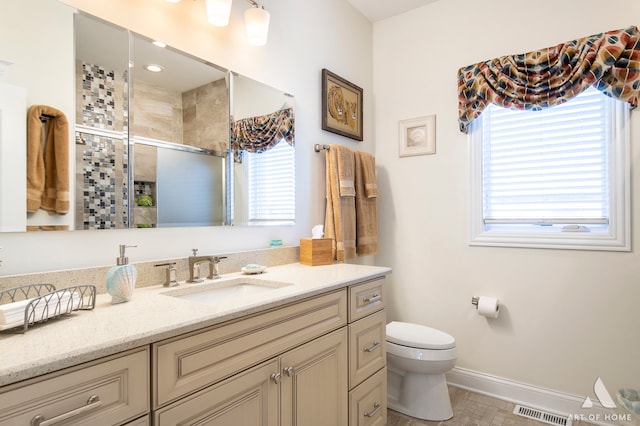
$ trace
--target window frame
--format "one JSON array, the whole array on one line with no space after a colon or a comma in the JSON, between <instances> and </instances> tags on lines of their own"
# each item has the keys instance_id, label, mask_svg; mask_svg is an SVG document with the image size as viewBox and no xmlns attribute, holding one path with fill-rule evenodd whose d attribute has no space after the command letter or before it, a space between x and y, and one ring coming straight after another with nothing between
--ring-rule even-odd
<instances>
[{"instance_id":1,"label":"window frame","mask_svg":"<svg viewBox=\"0 0 640 426\"><path fill-rule=\"evenodd\" d=\"M631 251L630 172L630 109L628 103L607 97L610 122L611 142L609 146L609 223L605 231L589 232L561 232L561 227L545 227L532 225L524 226L505 226L488 228L484 223L483 196L483 146L482 115L471 123L468 136L470 173L470 228L469 245L475 246L514 247L583 250Z\"/></svg>"}]
</instances>

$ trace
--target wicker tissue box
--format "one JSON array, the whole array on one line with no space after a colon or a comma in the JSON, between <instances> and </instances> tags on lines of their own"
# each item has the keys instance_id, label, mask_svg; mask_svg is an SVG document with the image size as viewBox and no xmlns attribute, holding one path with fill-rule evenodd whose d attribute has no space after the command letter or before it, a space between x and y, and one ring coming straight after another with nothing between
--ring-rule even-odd
<instances>
[{"instance_id":1,"label":"wicker tissue box","mask_svg":"<svg viewBox=\"0 0 640 426\"><path fill-rule=\"evenodd\" d=\"M328 238L319 238L315 239L309 238L300 238L300 263L306 265L313 266L326 265L330 265L333 263L332 254L332 239Z\"/></svg>"}]
</instances>

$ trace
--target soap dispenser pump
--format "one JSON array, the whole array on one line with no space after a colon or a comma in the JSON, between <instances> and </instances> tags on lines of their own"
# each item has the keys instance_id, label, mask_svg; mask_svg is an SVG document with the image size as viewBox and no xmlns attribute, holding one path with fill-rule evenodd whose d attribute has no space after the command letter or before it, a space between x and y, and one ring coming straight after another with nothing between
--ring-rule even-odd
<instances>
[{"instance_id":1,"label":"soap dispenser pump","mask_svg":"<svg viewBox=\"0 0 640 426\"><path fill-rule=\"evenodd\" d=\"M135 266L128 263L128 259L126 256L126 248L138 246L119 245L119 252L120 256L117 259L116 264L108 272L106 282L107 291L112 297L112 304L122 303L131 300L137 277L137 270Z\"/></svg>"}]
</instances>

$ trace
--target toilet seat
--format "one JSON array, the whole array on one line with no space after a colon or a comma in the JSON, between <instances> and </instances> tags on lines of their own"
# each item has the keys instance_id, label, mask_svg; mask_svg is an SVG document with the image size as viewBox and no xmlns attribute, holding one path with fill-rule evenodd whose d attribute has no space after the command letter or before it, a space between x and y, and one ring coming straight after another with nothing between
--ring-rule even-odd
<instances>
[{"instance_id":1,"label":"toilet seat","mask_svg":"<svg viewBox=\"0 0 640 426\"><path fill-rule=\"evenodd\" d=\"M442 350L455 348L455 339L450 335L442 331L418 324L392 321L386 327L387 342L395 343L395 344L419 349Z\"/></svg>"}]
</instances>

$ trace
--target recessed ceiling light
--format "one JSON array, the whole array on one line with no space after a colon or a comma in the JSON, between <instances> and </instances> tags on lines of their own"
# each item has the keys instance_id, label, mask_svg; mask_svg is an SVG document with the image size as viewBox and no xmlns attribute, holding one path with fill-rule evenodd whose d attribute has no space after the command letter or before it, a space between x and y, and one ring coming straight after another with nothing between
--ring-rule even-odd
<instances>
[{"instance_id":1,"label":"recessed ceiling light","mask_svg":"<svg viewBox=\"0 0 640 426\"><path fill-rule=\"evenodd\" d=\"M167 45L164 43L160 41L157 40L152 42L152 44L156 46L161 48L165 48Z\"/></svg>"},{"instance_id":2,"label":"recessed ceiling light","mask_svg":"<svg viewBox=\"0 0 640 426\"><path fill-rule=\"evenodd\" d=\"M146 64L144 68L149 71L152 72L157 73L163 71L163 67L159 65L155 64Z\"/></svg>"}]
</instances>

